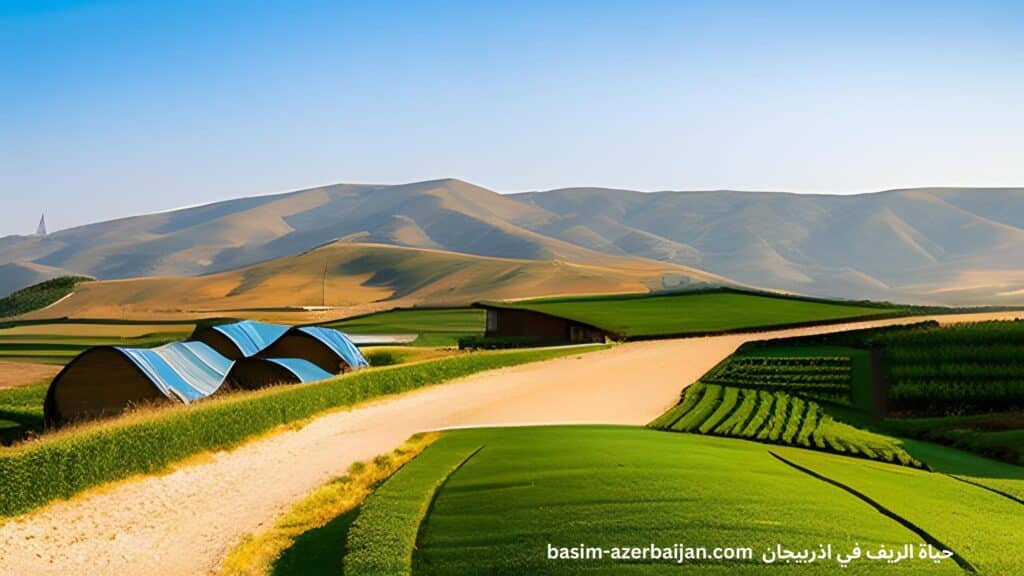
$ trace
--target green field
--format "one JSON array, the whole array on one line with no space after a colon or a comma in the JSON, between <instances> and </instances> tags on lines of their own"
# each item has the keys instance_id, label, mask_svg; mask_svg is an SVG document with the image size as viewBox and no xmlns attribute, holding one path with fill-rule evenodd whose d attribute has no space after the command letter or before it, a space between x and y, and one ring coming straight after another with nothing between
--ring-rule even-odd
<instances>
[{"instance_id":1,"label":"green field","mask_svg":"<svg viewBox=\"0 0 1024 576\"><path fill-rule=\"evenodd\" d=\"M810 451L707 436L667 433L632 427L576 426L463 430L449 432L391 478L357 510L332 527L331 537L304 542L304 550L343 563L346 575L409 573L404 568L411 562L414 574L758 574L779 572L789 574L960 574L963 570L951 558L940 563L915 558L892 564L865 556L841 569L834 556L847 554L856 545L869 552L929 541L955 552L956 560L986 575L1017 575L1024 562L1022 505L1006 497L944 474ZM742 547L751 549L750 560L689 559L680 565L652 560L548 560L548 547L575 549L582 545L606 548L632 546ZM809 564L763 566L767 550L814 551L831 544L834 558ZM964 464L956 451L930 446L956 472L1005 477L1004 465L980 460ZM1018 490L1024 489L1024 477L998 479ZM295 564L280 565L274 574L295 574Z\"/></svg>"},{"instance_id":2,"label":"green field","mask_svg":"<svg viewBox=\"0 0 1024 576\"><path fill-rule=\"evenodd\" d=\"M748 329L900 315L908 313L908 309L881 305L861 305L773 296L726 290L651 296L642 295L557 298L500 303L496 306L532 310L581 322L603 329L625 339L647 338L680 335L717 333Z\"/></svg>"},{"instance_id":3,"label":"green field","mask_svg":"<svg viewBox=\"0 0 1024 576\"><path fill-rule=\"evenodd\" d=\"M7 444L23 438L27 432L41 433L43 428L43 403L49 383L40 383L32 385L14 388L0 389L0 444Z\"/></svg>"},{"instance_id":4,"label":"green field","mask_svg":"<svg viewBox=\"0 0 1024 576\"><path fill-rule=\"evenodd\" d=\"M453 308L449 309L405 309L388 311L325 324L330 327L354 334L408 334L413 333L419 335L412 345L434 347L449 347L456 346L460 337L469 336L479 336L483 334L485 314L483 310L470 308Z\"/></svg>"}]
</instances>

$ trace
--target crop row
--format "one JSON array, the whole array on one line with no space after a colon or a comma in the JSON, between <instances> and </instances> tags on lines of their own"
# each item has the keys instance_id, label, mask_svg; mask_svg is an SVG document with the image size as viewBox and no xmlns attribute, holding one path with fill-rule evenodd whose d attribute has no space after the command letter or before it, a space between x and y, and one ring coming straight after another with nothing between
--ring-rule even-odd
<instances>
[{"instance_id":1,"label":"crop row","mask_svg":"<svg viewBox=\"0 0 1024 576\"><path fill-rule=\"evenodd\" d=\"M768 383L787 383L800 384L829 383L848 384L850 380L850 374L837 375L823 374L777 374L767 375L751 374L743 372L723 371L713 373L711 377L728 380L746 380L763 382Z\"/></svg>"},{"instance_id":2,"label":"crop row","mask_svg":"<svg viewBox=\"0 0 1024 576\"><path fill-rule=\"evenodd\" d=\"M804 357L750 356L742 356L731 359L730 363L734 365L745 366L788 366L799 367L850 366L850 358L841 356L826 357L822 356Z\"/></svg>"},{"instance_id":3,"label":"crop row","mask_svg":"<svg viewBox=\"0 0 1024 576\"><path fill-rule=\"evenodd\" d=\"M931 414L953 414L978 413L1010 410L1024 408L1024 380L967 381L943 380L901 380L891 385L889 391L890 406L893 410L921 412Z\"/></svg>"},{"instance_id":4,"label":"crop row","mask_svg":"<svg viewBox=\"0 0 1024 576\"><path fill-rule=\"evenodd\" d=\"M903 364L890 366L888 372L890 379L896 381L908 379L913 380L963 380L981 383L992 380L1024 380L1024 364L1015 366L967 363L957 364L944 363L942 364L916 365Z\"/></svg>"},{"instance_id":5,"label":"crop row","mask_svg":"<svg viewBox=\"0 0 1024 576\"><path fill-rule=\"evenodd\" d=\"M907 329L883 331L866 334L863 338L864 343L872 347L890 348L902 345L933 347L951 346L1006 345L1024 345L1024 321L994 321L941 327L929 324Z\"/></svg>"},{"instance_id":6,"label":"crop row","mask_svg":"<svg viewBox=\"0 0 1024 576\"><path fill-rule=\"evenodd\" d=\"M792 390L800 392L807 391L818 391L823 390L848 392L849 387L848 381L826 381L794 382L790 380L770 380L751 378L716 377L702 379L707 383L723 385L764 389L779 389Z\"/></svg>"},{"instance_id":7,"label":"crop row","mask_svg":"<svg viewBox=\"0 0 1024 576\"><path fill-rule=\"evenodd\" d=\"M837 371L765 371L739 370L728 368L717 371L714 374L720 374L724 376L734 376L767 379L789 379L793 380L800 379L807 381L826 380L844 380L850 378L851 374L851 370Z\"/></svg>"},{"instance_id":8,"label":"crop row","mask_svg":"<svg viewBox=\"0 0 1024 576\"><path fill-rule=\"evenodd\" d=\"M1024 360L1021 356L1021 345L1008 345L1004 343L980 344L971 344L936 346L917 345L913 346L902 345L883 348L886 356L893 363L908 364L926 364L960 362L970 362L1000 365L1020 365Z\"/></svg>"},{"instance_id":9,"label":"crop row","mask_svg":"<svg viewBox=\"0 0 1024 576\"><path fill-rule=\"evenodd\" d=\"M649 425L654 428L666 430L742 438L764 442L797 446L864 457L876 460L920 467L921 463L912 457L890 438L859 429L835 420L816 403L784 392L728 387L700 382L688 388L679 404Z\"/></svg>"}]
</instances>

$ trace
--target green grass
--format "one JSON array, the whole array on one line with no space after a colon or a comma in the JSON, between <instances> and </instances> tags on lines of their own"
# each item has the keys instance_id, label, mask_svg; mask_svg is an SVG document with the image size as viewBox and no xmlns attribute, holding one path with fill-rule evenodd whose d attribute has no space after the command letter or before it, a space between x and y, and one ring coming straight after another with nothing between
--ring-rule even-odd
<instances>
[{"instance_id":1,"label":"green grass","mask_svg":"<svg viewBox=\"0 0 1024 576\"><path fill-rule=\"evenodd\" d=\"M43 308L50 305L71 293L77 284L92 279L87 277L71 276L64 276L42 282L22 289L0 299L0 318L15 316Z\"/></svg>"},{"instance_id":2,"label":"green grass","mask_svg":"<svg viewBox=\"0 0 1024 576\"><path fill-rule=\"evenodd\" d=\"M1001 491L1024 501L1024 467L997 461L959 450L926 442L914 440L904 440L904 447L917 458L927 461L933 470L983 485L989 488Z\"/></svg>"},{"instance_id":3,"label":"green grass","mask_svg":"<svg viewBox=\"0 0 1024 576\"><path fill-rule=\"evenodd\" d=\"M885 426L897 434L926 440L981 454L989 457L1024 466L1024 413L974 415L957 417L922 418L901 420L895 419L886 421Z\"/></svg>"},{"instance_id":4,"label":"green grass","mask_svg":"<svg viewBox=\"0 0 1024 576\"><path fill-rule=\"evenodd\" d=\"M397 365L407 362L412 355L406 352L394 350L371 350L364 355L370 365L376 367Z\"/></svg>"},{"instance_id":5,"label":"green grass","mask_svg":"<svg viewBox=\"0 0 1024 576\"><path fill-rule=\"evenodd\" d=\"M499 304L507 307L528 309L574 320L595 326L627 339L727 332L731 331L896 315L908 312L905 308L870 305L859 305L755 294L732 291L712 291L698 293L650 296L645 295L542 299Z\"/></svg>"},{"instance_id":6,"label":"green grass","mask_svg":"<svg viewBox=\"0 0 1024 576\"><path fill-rule=\"evenodd\" d=\"M420 525L433 503L436 492L449 476L480 449L480 445L473 442L461 443L456 439L440 450L427 449L410 464L403 468L401 475L386 482L364 505L348 533L347 542L348 553L344 560L344 575L349 576L360 576L368 574L406 574L411 571L414 551Z\"/></svg>"},{"instance_id":7,"label":"green grass","mask_svg":"<svg viewBox=\"0 0 1024 576\"><path fill-rule=\"evenodd\" d=\"M778 389L767 390L707 384L702 381L688 387L680 404L652 422L649 427L661 430L743 438L776 444L791 445L911 466L919 467L923 464L904 450L897 439L852 426L836 420L816 402L806 400Z\"/></svg>"},{"instance_id":8,"label":"green grass","mask_svg":"<svg viewBox=\"0 0 1024 576\"><path fill-rule=\"evenodd\" d=\"M360 545L405 558L413 532L412 574L756 574L773 573L840 574L837 563L765 567L761 554L779 545L791 550L818 549L819 545L832 545L838 553L848 553L855 544L867 550L921 543L920 536L847 491L783 463L768 452L781 450L785 457L859 487L886 508L912 520L986 574L1012 574L1024 561L1018 538L1024 529L1020 504L942 474L726 438L660 432L633 427L575 426L462 430L449 432L367 499L356 523L376 523L376 529L360 535ZM683 563L547 560L547 546L574 547L671 546L680 543L691 547L740 546L753 549L753 561L693 560ZM936 564L915 559L894 565L863 560L840 571L845 574L962 574L952 560ZM411 526L422 509L423 495L436 491L432 506L416 530ZM404 565L395 564L373 574L408 574ZM478 445L483 447L452 474L452 466ZM362 518L370 506L379 508L372 517ZM349 532L347 545L351 551L356 534Z\"/></svg>"},{"instance_id":9,"label":"green grass","mask_svg":"<svg viewBox=\"0 0 1024 576\"><path fill-rule=\"evenodd\" d=\"M0 389L0 444L7 444L21 439L28 433L41 433L43 428L43 402L48 386L48 381L36 384L6 389Z\"/></svg>"},{"instance_id":10,"label":"green grass","mask_svg":"<svg viewBox=\"0 0 1024 576\"><path fill-rule=\"evenodd\" d=\"M883 504L890 510L921 528L965 557L982 574L1018 575L1024 563L1024 550L1021 539L1024 534L1024 505L946 476L825 455L809 456L806 451L784 450L783 454L786 458L854 489Z\"/></svg>"},{"instance_id":11,"label":"green grass","mask_svg":"<svg viewBox=\"0 0 1024 576\"><path fill-rule=\"evenodd\" d=\"M331 323L326 326L355 334L403 334L414 333L420 335L412 344L418 346L441 347L456 346L460 337L468 336L479 336L483 334L485 312L479 309L465 308L454 308L450 309L405 309L388 311Z\"/></svg>"},{"instance_id":12,"label":"green grass","mask_svg":"<svg viewBox=\"0 0 1024 576\"><path fill-rule=\"evenodd\" d=\"M348 406L379 396L398 393L488 370L586 352L600 347L570 348L471 354L403 366L364 370L330 380L306 385L273 388L253 393L233 395L185 406L153 411L75 428L0 451L0 476L5 484L0 496L0 516L9 516L30 510L55 499L66 498L90 487L141 473L152 473L166 468L169 464L205 451L225 449L278 426L304 420L331 409Z\"/></svg>"}]
</instances>

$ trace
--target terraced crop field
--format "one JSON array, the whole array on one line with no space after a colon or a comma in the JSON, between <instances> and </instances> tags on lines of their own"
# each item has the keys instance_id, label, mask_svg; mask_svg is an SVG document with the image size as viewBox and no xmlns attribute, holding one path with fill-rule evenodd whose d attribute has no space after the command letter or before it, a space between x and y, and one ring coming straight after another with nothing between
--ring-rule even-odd
<instances>
[{"instance_id":1,"label":"terraced crop field","mask_svg":"<svg viewBox=\"0 0 1024 576\"><path fill-rule=\"evenodd\" d=\"M851 358L846 356L803 357L770 356L764 357L740 356L732 358L702 378L705 383L770 391L780 390L799 394L806 397L847 404L851 401L853 367Z\"/></svg>"},{"instance_id":2,"label":"terraced crop field","mask_svg":"<svg viewBox=\"0 0 1024 576\"><path fill-rule=\"evenodd\" d=\"M764 381L776 380L794 394L827 402L830 412L839 399L815 394L802 382L800 374L776 375L761 367L749 368L740 364L749 356L772 357L798 356L815 350L822 355L831 349L851 359L851 407L877 418L873 424L896 435L931 440L1013 463L1024 463L1024 321L990 321L944 326L931 321L911 326L863 330L748 344L726 363L706 376L704 381L748 387L764 387ZM833 368L819 367L817 378L824 378Z\"/></svg>"},{"instance_id":3,"label":"terraced crop field","mask_svg":"<svg viewBox=\"0 0 1024 576\"><path fill-rule=\"evenodd\" d=\"M917 467L923 464L901 448L898 440L857 428L836 420L817 403L783 391L725 386L700 382L687 388L680 403L650 424L651 429L732 437L770 443L797 446Z\"/></svg>"},{"instance_id":4,"label":"terraced crop field","mask_svg":"<svg viewBox=\"0 0 1024 576\"><path fill-rule=\"evenodd\" d=\"M835 559L769 568L787 574L962 574L965 567L986 575L1015 575L1024 561L1018 538L1024 531L1021 503L942 474L793 448L771 446L729 438L664 433L635 427L563 426L450 431L381 486L329 539L322 537L316 545L339 560L334 569L349 576L373 573L452 574L764 574L767 550L806 550L828 545L844 555L856 544L868 552L929 542L950 549L956 556L937 563L916 558L894 563L864 557L841 569ZM551 558L550 549L646 547L748 547L753 557L743 559L625 560L592 557L572 560ZM273 574L298 574L280 565ZM1024 488L1024 478L1004 481ZM976 473L1000 473L981 466Z\"/></svg>"}]
</instances>

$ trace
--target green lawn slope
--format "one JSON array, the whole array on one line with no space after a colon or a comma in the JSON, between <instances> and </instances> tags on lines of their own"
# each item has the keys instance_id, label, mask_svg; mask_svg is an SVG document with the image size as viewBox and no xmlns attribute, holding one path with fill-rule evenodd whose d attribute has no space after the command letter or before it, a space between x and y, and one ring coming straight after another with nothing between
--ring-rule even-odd
<instances>
[{"instance_id":1,"label":"green lawn slope","mask_svg":"<svg viewBox=\"0 0 1024 576\"><path fill-rule=\"evenodd\" d=\"M346 534L346 546L411 560L412 574L775 574L957 574L970 567L982 574L1013 575L1024 562L1024 550L1014 543L1024 531L1021 503L945 474L785 447L776 447L740 440L613 426L557 426L451 431L406 466L363 504L363 511ZM606 548L630 546L747 547L754 553L748 560L689 559L680 564L651 560L549 560L549 547L574 549L582 545ZM916 558L894 563L862 556L841 569L835 557L850 553L855 546L876 556L883 549L926 543L948 548L956 557L938 562ZM802 564L780 561L766 567L767 553L780 547L797 552L832 545L832 558ZM404 560L381 574L409 574ZM416 537L378 539L376 535L399 533ZM1002 477L1001 482L1020 487L1024 481ZM346 574L355 574L356 564L345 562ZM974 474L994 472L976 463ZM403 498L392 497L399 487Z\"/></svg>"}]
</instances>

